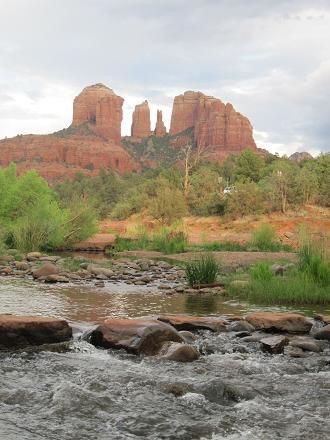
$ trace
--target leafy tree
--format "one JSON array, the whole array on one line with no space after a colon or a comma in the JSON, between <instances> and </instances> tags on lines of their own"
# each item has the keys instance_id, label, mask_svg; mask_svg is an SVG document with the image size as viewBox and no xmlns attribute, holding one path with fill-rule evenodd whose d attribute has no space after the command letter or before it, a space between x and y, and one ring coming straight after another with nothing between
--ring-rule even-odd
<instances>
[{"instance_id":1,"label":"leafy tree","mask_svg":"<svg viewBox=\"0 0 330 440\"><path fill-rule=\"evenodd\" d=\"M235 185L235 189L227 195L227 202L225 212L231 216L231 217L236 218L251 214L263 212L262 194L257 184L253 182L240 182Z\"/></svg>"},{"instance_id":2,"label":"leafy tree","mask_svg":"<svg viewBox=\"0 0 330 440\"><path fill-rule=\"evenodd\" d=\"M246 148L238 157L234 169L234 174L235 180L245 181L249 180L254 182L258 182L261 177L261 171L265 165L264 160L261 156Z\"/></svg>"},{"instance_id":3,"label":"leafy tree","mask_svg":"<svg viewBox=\"0 0 330 440\"><path fill-rule=\"evenodd\" d=\"M168 225L172 224L176 220L181 219L186 213L186 206L184 197L181 191L174 187L169 185L165 179L158 179L157 184L154 195L151 199L149 203L149 213L163 225Z\"/></svg>"}]
</instances>

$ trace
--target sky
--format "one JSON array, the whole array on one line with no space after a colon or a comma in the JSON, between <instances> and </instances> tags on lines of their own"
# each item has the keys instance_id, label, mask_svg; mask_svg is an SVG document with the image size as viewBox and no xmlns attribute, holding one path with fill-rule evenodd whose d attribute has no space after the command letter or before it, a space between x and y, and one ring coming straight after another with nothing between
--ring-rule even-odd
<instances>
[{"instance_id":1,"label":"sky","mask_svg":"<svg viewBox=\"0 0 330 440\"><path fill-rule=\"evenodd\" d=\"M187 90L200 91L232 103L235 109L249 118L254 128L254 136L258 146L280 154L290 154L296 151L307 151L314 155L330 150L330 0L90 0L0 0L0 138L30 133L50 133L70 125L72 117L72 100L85 86L101 82L108 86L125 99L122 135L129 134L132 112L136 104L148 99L151 108L152 124L156 121L156 108L162 109L167 129L169 125L173 97Z\"/></svg>"}]
</instances>

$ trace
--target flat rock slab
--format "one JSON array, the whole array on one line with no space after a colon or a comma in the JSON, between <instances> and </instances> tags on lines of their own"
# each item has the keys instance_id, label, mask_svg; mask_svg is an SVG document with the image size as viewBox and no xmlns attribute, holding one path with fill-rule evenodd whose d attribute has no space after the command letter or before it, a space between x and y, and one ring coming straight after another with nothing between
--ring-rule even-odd
<instances>
[{"instance_id":1,"label":"flat rock slab","mask_svg":"<svg viewBox=\"0 0 330 440\"><path fill-rule=\"evenodd\" d=\"M125 349L128 353L138 354L153 355L158 353L165 342L171 341L176 342L184 342L183 337L171 326L157 320L131 319L107 319L100 325L96 329L92 331L89 337L89 342L96 346L106 348Z\"/></svg>"},{"instance_id":2,"label":"flat rock slab","mask_svg":"<svg viewBox=\"0 0 330 440\"><path fill-rule=\"evenodd\" d=\"M273 354L278 354L283 352L285 346L289 344L289 340L286 336L276 335L278 336L273 336L264 338L260 340L261 345L263 350Z\"/></svg>"},{"instance_id":3,"label":"flat rock slab","mask_svg":"<svg viewBox=\"0 0 330 440\"><path fill-rule=\"evenodd\" d=\"M309 332L312 326L312 322L308 321L304 316L296 313L262 312L249 313L245 318L246 320L257 329L267 330L272 331L276 331L296 333L305 333Z\"/></svg>"},{"instance_id":4,"label":"flat rock slab","mask_svg":"<svg viewBox=\"0 0 330 440\"><path fill-rule=\"evenodd\" d=\"M169 324L178 330L189 330L187 331L204 329L214 331L212 332L226 331L226 321L222 319L214 317L202 317L186 315L176 315L166 314L158 317L158 320Z\"/></svg>"},{"instance_id":5,"label":"flat rock slab","mask_svg":"<svg viewBox=\"0 0 330 440\"><path fill-rule=\"evenodd\" d=\"M65 320L53 318L37 316L26 316L4 315L0 315L0 348L13 348L24 347L32 345L38 345L63 342L69 340L72 336L72 329Z\"/></svg>"}]
</instances>

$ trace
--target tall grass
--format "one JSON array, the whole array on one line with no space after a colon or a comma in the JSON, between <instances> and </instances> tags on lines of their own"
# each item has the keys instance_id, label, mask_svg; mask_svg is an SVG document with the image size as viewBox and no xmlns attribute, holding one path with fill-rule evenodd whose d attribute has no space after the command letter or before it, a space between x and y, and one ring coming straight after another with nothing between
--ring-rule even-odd
<instances>
[{"instance_id":1,"label":"tall grass","mask_svg":"<svg viewBox=\"0 0 330 440\"><path fill-rule=\"evenodd\" d=\"M187 237L184 231L177 229L174 227L163 227L152 234L148 233L146 230L142 230L140 234L137 235L135 239L130 239L119 236L116 237L115 248L117 252L129 250L149 250L162 252L166 254L186 252L187 246Z\"/></svg>"},{"instance_id":2,"label":"tall grass","mask_svg":"<svg viewBox=\"0 0 330 440\"><path fill-rule=\"evenodd\" d=\"M273 274L270 268L270 264L267 262L262 262L264 261L256 263L254 266L251 267L250 271L252 280L261 281L269 281L273 278Z\"/></svg>"},{"instance_id":3,"label":"tall grass","mask_svg":"<svg viewBox=\"0 0 330 440\"><path fill-rule=\"evenodd\" d=\"M244 288L229 285L229 293L239 296L249 301L254 303L276 305L317 305L315 304L325 305L330 303L330 288L320 286L310 281L309 281L298 275L294 275L286 279L281 277L272 277L269 281L259 280L253 280Z\"/></svg>"},{"instance_id":4,"label":"tall grass","mask_svg":"<svg viewBox=\"0 0 330 440\"><path fill-rule=\"evenodd\" d=\"M313 242L310 238L305 238L303 241L299 250L299 259L298 268L301 273L309 280L321 286L330 286L330 265L329 256L325 247L322 242L318 241L319 240Z\"/></svg>"},{"instance_id":5,"label":"tall grass","mask_svg":"<svg viewBox=\"0 0 330 440\"><path fill-rule=\"evenodd\" d=\"M211 284L215 282L218 274L219 274L219 266L216 261L213 255L207 254L199 258L198 260L194 261L187 262L185 268L186 277L190 286L193 287L197 287L203 284Z\"/></svg>"},{"instance_id":6,"label":"tall grass","mask_svg":"<svg viewBox=\"0 0 330 440\"><path fill-rule=\"evenodd\" d=\"M246 286L242 287L229 284L228 289L231 294L238 295L247 300L258 303L279 305L284 304L292 305L317 304L321 305L330 304L330 269L329 258L326 247L321 243L311 239L311 236L307 236L301 244L299 251L299 259L298 266L286 272L283 277L274 276L268 263L260 262L251 267L250 272L250 281Z\"/></svg>"},{"instance_id":7,"label":"tall grass","mask_svg":"<svg viewBox=\"0 0 330 440\"><path fill-rule=\"evenodd\" d=\"M273 227L268 224L264 224L259 228L254 231L253 230L250 246L255 249L260 251L273 252L284 250L290 250L289 246L284 245L277 240L275 231Z\"/></svg>"}]
</instances>

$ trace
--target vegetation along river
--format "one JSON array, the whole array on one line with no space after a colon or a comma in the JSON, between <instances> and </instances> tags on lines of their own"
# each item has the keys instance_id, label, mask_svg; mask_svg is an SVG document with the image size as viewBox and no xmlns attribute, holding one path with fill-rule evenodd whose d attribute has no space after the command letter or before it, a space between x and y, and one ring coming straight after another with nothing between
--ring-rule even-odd
<instances>
[{"instance_id":1,"label":"vegetation along river","mask_svg":"<svg viewBox=\"0 0 330 440\"><path fill-rule=\"evenodd\" d=\"M66 318L74 326L74 337L69 349L61 351L33 350L0 353L0 438L6 440L23 440L54 439L69 440L176 439L180 440L201 439L258 439L262 440L291 439L326 439L330 431L330 352L310 353L307 357L295 358L284 355L271 355L261 352L257 343L247 343L229 333L200 332L196 343L204 355L197 361L190 363L179 363L161 360L154 357L141 358L119 351L98 349L82 339L81 335L96 322L106 316L127 317L152 316L162 313L185 313L201 315L238 315L255 307L233 301L224 301L220 296L177 294L170 296L146 286L109 283L103 288L85 285L45 285L28 280L7 278L0 282L0 313L33 314Z\"/></svg>"}]
</instances>

